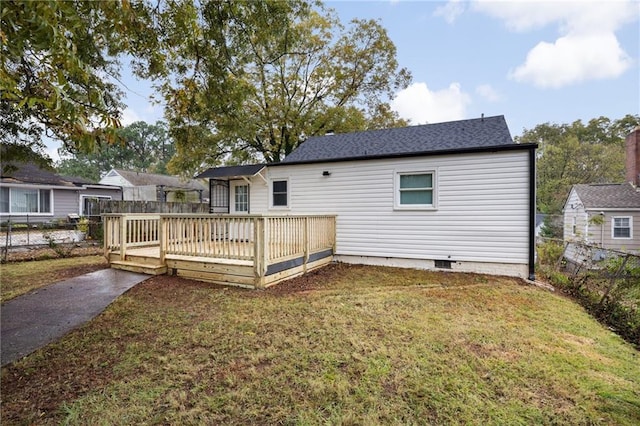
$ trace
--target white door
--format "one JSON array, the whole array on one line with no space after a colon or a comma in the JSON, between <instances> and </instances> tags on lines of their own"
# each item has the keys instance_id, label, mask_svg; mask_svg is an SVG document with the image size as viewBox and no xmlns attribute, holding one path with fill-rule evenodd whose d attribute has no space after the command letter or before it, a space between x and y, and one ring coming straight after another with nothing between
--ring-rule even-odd
<instances>
[{"instance_id":1,"label":"white door","mask_svg":"<svg viewBox=\"0 0 640 426\"><path fill-rule=\"evenodd\" d=\"M232 181L230 185L230 214L249 214L249 185L242 181L234 182Z\"/></svg>"},{"instance_id":2,"label":"white door","mask_svg":"<svg viewBox=\"0 0 640 426\"><path fill-rule=\"evenodd\" d=\"M249 186L245 181L230 182L230 214L237 215L245 215L249 213ZM252 224L248 221L232 221L229 227L229 237L232 241L245 242L250 241L252 234Z\"/></svg>"}]
</instances>

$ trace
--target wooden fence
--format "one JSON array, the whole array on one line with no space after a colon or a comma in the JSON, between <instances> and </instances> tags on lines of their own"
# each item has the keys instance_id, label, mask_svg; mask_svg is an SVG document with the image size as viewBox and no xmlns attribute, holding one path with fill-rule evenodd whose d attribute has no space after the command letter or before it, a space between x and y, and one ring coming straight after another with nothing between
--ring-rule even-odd
<instances>
[{"instance_id":1,"label":"wooden fence","mask_svg":"<svg viewBox=\"0 0 640 426\"><path fill-rule=\"evenodd\" d=\"M166 202L148 201L130 201L126 200L122 201L114 200L89 200L90 204L89 211L91 211L93 216L99 216L103 214L136 213L169 214L173 213L178 214L184 214L188 213L199 214L209 213L209 203Z\"/></svg>"}]
</instances>

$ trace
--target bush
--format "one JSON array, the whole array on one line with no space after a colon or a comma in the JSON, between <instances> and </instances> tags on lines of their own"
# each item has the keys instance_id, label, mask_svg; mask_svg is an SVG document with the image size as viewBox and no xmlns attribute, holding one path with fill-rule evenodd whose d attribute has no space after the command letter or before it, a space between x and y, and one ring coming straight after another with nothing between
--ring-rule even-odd
<instances>
[{"instance_id":1,"label":"bush","mask_svg":"<svg viewBox=\"0 0 640 426\"><path fill-rule=\"evenodd\" d=\"M537 245L538 263L544 265L554 265L560 259L564 252L564 244L561 242L549 240Z\"/></svg>"}]
</instances>

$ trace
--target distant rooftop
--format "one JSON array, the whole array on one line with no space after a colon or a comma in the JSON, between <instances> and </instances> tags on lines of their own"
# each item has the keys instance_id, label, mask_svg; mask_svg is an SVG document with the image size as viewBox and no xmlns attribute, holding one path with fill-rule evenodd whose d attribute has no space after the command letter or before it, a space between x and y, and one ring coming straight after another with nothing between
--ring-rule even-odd
<instances>
[{"instance_id":1,"label":"distant rooftop","mask_svg":"<svg viewBox=\"0 0 640 426\"><path fill-rule=\"evenodd\" d=\"M585 208L590 208L594 209L603 208L640 208L640 192L634 186L628 183L622 184L578 184L573 186Z\"/></svg>"}]
</instances>

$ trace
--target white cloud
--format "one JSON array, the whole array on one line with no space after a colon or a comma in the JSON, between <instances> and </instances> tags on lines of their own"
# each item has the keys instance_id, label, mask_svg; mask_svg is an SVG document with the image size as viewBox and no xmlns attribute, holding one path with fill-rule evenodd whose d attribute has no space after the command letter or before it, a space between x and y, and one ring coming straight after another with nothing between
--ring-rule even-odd
<instances>
[{"instance_id":1,"label":"white cloud","mask_svg":"<svg viewBox=\"0 0 640 426\"><path fill-rule=\"evenodd\" d=\"M596 29L600 31L614 31L626 23L631 22L638 18L640 10L636 2L629 0L616 1L598 0L583 1L575 0L564 1L532 0L514 0L506 1L484 0L476 0L472 5L472 9L502 20L508 29L519 32L524 32L538 29L551 24L559 24L559 28L562 33L589 31Z\"/></svg>"},{"instance_id":2,"label":"white cloud","mask_svg":"<svg viewBox=\"0 0 640 426\"><path fill-rule=\"evenodd\" d=\"M623 25L636 20L640 17L640 4L631 0L613 1L565 1L559 2L514 0L503 2L476 0L471 9L502 20L508 29L519 32L528 32L550 25L557 25L559 36L554 42L541 41L529 51L525 62L509 73L509 77L517 81L531 83L538 87L549 88L557 88L590 80L616 78L627 70L632 64L631 58L621 47L615 34Z\"/></svg>"},{"instance_id":3,"label":"white cloud","mask_svg":"<svg viewBox=\"0 0 640 426\"><path fill-rule=\"evenodd\" d=\"M137 112L132 109L128 107L126 108L125 108L122 114L121 123L122 126L126 126L133 123L133 122L140 121L142 120Z\"/></svg>"},{"instance_id":4,"label":"white cloud","mask_svg":"<svg viewBox=\"0 0 640 426\"><path fill-rule=\"evenodd\" d=\"M510 72L509 77L520 82L532 82L536 87L549 88L557 88L587 80L598 79L614 78L622 74L630 67L632 60L621 48L614 34L609 33L605 34L581 35L569 35L558 39L553 43L542 42L537 45L528 53L525 63L517 67L514 71Z\"/></svg>"},{"instance_id":5,"label":"white cloud","mask_svg":"<svg viewBox=\"0 0 640 426\"><path fill-rule=\"evenodd\" d=\"M483 84L476 87L475 92L480 96L486 100L490 102L498 102L502 100L503 96L498 92L489 84Z\"/></svg>"},{"instance_id":6,"label":"white cloud","mask_svg":"<svg viewBox=\"0 0 640 426\"><path fill-rule=\"evenodd\" d=\"M459 0L450 0L444 5L440 6L436 8L433 14L435 16L442 16L448 24L453 24L460 15L464 13L465 9L465 5Z\"/></svg>"},{"instance_id":7,"label":"white cloud","mask_svg":"<svg viewBox=\"0 0 640 426\"><path fill-rule=\"evenodd\" d=\"M401 118L411 120L412 124L422 124L455 120L465 118L466 108L470 101L470 96L462 91L459 83L451 83L448 88L436 91L430 90L426 83L421 82L412 84L398 93L391 103L391 108L399 114Z\"/></svg>"}]
</instances>

